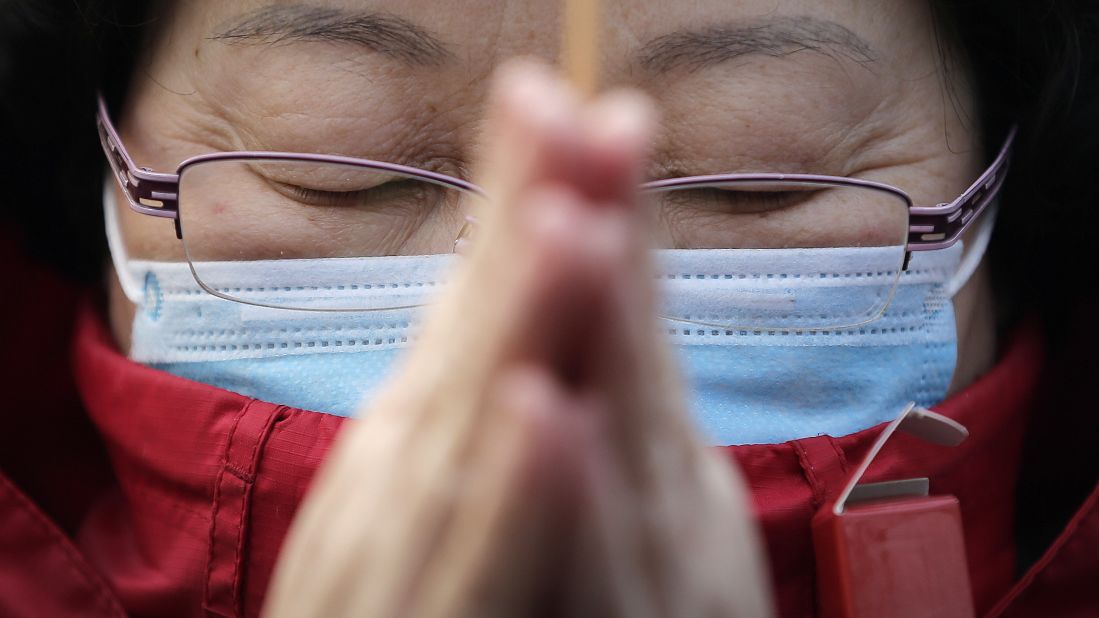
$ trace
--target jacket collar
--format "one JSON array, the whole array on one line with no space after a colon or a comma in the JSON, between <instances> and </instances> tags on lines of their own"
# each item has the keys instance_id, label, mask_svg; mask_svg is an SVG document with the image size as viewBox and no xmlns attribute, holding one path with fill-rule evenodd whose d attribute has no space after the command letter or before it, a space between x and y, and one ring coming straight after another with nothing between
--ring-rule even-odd
<instances>
[{"instance_id":1,"label":"jacket collar","mask_svg":"<svg viewBox=\"0 0 1099 618\"><path fill-rule=\"evenodd\" d=\"M201 607L223 616L257 615L282 539L317 467L345 419L264 402L174 376L133 363L117 351L100 316L87 306L78 319L75 347L75 369L79 389L90 416L107 443L120 491L104 498L84 524L80 537L83 549L111 583L125 605L138 613L173 615L182 607ZM1042 360L1040 339L1034 326L1016 332L996 368L934 410L967 426L971 437L956 448L935 447L899 435L876 460L865 481L929 476L932 493L957 495L961 504L971 582L979 614L989 608L1011 586L1014 564L1013 519L1016 477L1024 427ZM843 437L820 436L778 444L725 447L725 452L740 464L753 497L769 553L777 603L782 615L811 615L815 610L815 579L810 520L818 508L833 498L879 432L881 426Z\"/></svg>"}]
</instances>

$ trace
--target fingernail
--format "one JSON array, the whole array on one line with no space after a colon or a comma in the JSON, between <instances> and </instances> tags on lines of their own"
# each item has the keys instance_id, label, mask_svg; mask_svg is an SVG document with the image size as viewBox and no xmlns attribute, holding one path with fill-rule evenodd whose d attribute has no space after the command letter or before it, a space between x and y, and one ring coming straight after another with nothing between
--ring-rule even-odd
<instances>
[{"instance_id":1,"label":"fingernail","mask_svg":"<svg viewBox=\"0 0 1099 618\"><path fill-rule=\"evenodd\" d=\"M616 269L626 258L630 241L630 217L620 209L595 207L569 189L563 187L539 189L526 200L527 215L526 222L529 241L543 248L550 247L576 258L588 260L591 268L603 271Z\"/></svg>"},{"instance_id":2,"label":"fingernail","mask_svg":"<svg viewBox=\"0 0 1099 618\"><path fill-rule=\"evenodd\" d=\"M638 92L619 91L600 98L584 111L582 133L585 166L579 176L585 192L596 202L614 204L629 207L636 202L637 187L643 180L655 113L649 100Z\"/></svg>"},{"instance_id":3,"label":"fingernail","mask_svg":"<svg viewBox=\"0 0 1099 618\"><path fill-rule=\"evenodd\" d=\"M637 153L644 157L648 148L656 116L655 108L647 97L638 92L623 90L606 94L595 102L589 110L587 121L587 135L593 145L601 150L613 149L618 152Z\"/></svg>"},{"instance_id":4,"label":"fingernail","mask_svg":"<svg viewBox=\"0 0 1099 618\"><path fill-rule=\"evenodd\" d=\"M527 61L518 61L501 68L498 80L499 95L502 99L507 122L523 132L534 131L540 133L558 133L568 128L577 104L575 96L563 81L548 68L538 63Z\"/></svg>"}]
</instances>

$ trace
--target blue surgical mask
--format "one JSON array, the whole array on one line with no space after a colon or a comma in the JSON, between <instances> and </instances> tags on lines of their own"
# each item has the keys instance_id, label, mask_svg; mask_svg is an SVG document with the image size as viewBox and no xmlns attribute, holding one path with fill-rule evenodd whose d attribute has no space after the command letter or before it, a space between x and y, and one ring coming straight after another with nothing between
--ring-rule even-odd
<instances>
[{"instance_id":1,"label":"blue surgical mask","mask_svg":"<svg viewBox=\"0 0 1099 618\"><path fill-rule=\"evenodd\" d=\"M767 250L667 250L655 256L665 316L706 316L705 323L665 319L661 322L679 358L698 428L715 445L775 443L821 434L846 435L891 419L909 401L929 407L944 399L955 368L957 337L951 298L978 265L991 229L991 211L978 231L976 244L964 257L961 243L947 249L914 253L883 315L863 326L828 330L805 329L796 320L764 329L716 326L760 295L751 280L737 274L765 271L782 279L782 288L820 306L803 306L798 313L844 313L842 285L857 285L863 248ZM343 416L352 416L376 393L400 355L413 341L419 308L356 313L299 311L248 305L209 295L197 285L187 263L128 260L118 230L113 193L105 190L105 208L111 252L124 291L137 307L131 336L131 359L173 374L271 402ZM359 298L365 288L379 307L423 305L437 295L454 256L327 259L325 280L354 282ZM301 289L318 264L300 272L280 260L229 264L218 280L271 289ZM822 272L831 275L830 294L815 296L798 287L812 286ZM317 303L330 302L352 286L332 285L316 291Z\"/></svg>"}]
</instances>

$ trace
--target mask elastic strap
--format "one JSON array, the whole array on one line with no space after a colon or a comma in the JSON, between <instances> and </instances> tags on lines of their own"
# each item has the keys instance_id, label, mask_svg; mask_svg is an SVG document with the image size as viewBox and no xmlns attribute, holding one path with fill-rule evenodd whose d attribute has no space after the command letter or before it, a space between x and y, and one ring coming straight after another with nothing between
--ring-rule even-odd
<instances>
[{"instance_id":1,"label":"mask elastic strap","mask_svg":"<svg viewBox=\"0 0 1099 618\"><path fill-rule=\"evenodd\" d=\"M103 205L106 234L112 262L122 289L127 298L135 304L140 305L144 297L143 287L137 283L128 267L129 261L125 248L118 220L117 205L114 189L114 179L109 173L104 183L103 196Z\"/></svg>"},{"instance_id":2,"label":"mask elastic strap","mask_svg":"<svg viewBox=\"0 0 1099 618\"><path fill-rule=\"evenodd\" d=\"M949 298L953 298L969 280L980 264L989 244L994 227L998 212L998 202L989 205L980 222L971 246L967 247L965 252L953 276L946 283L945 295Z\"/></svg>"}]
</instances>

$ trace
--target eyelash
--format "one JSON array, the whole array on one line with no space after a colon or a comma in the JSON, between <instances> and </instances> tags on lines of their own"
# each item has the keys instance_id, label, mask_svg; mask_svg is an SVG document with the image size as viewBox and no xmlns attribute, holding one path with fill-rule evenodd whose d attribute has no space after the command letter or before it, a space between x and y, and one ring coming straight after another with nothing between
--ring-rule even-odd
<instances>
[{"instance_id":1,"label":"eyelash","mask_svg":"<svg viewBox=\"0 0 1099 618\"><path fill-rule=\"evenodd\" d=\"M282 183L291 198L311 205L335 207L355 206L367 200L383 200L387 193L406 191L423 191L428 189L431 185L408 179L392 180L370 188L351 191L329 191Z\"/></svg>"},{"instance_id":2,"label":"eyelash","mask_svg":"<svg viewBox=\"0 0 1099 618\"><path fill-rule=\"evenodd\" d=\"M710 188L698 188L672 192L666 195L668 200L682 204L690 203L714 214L760 214L794 207L812 196L808 193L792 191L757 191L753 192L725 190Z\"/></svg>"}]
</instances>

